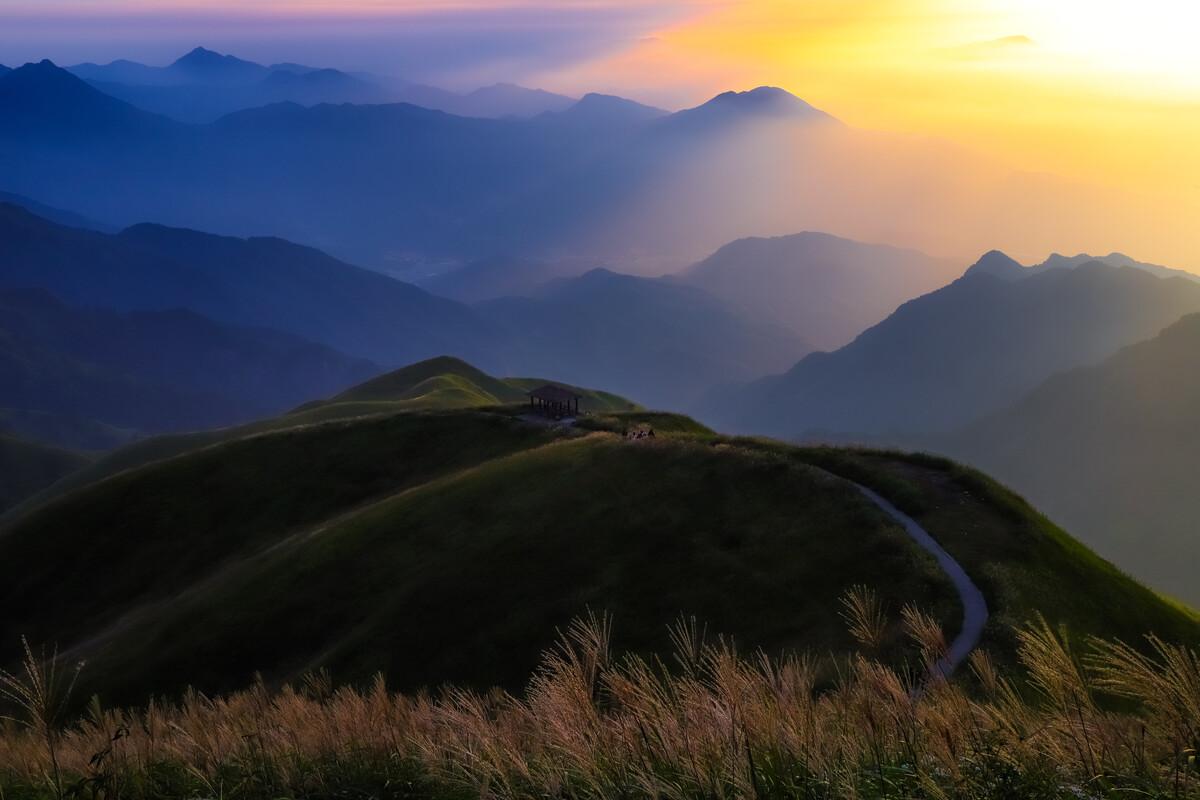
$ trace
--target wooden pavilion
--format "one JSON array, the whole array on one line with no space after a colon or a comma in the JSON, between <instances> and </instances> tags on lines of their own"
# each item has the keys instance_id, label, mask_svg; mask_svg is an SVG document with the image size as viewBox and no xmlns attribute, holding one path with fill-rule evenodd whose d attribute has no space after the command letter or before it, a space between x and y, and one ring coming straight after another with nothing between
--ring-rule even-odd
<instances>
[{"instance_id":1,"label":"wooden pavilion","mask_svg":"<svg viewBox=\"0 0 1200 800\"><path fill-rule=\"evenodd\" d=\"M567 388L553 384L547 384L529 392L530 408L547 416L555 417L574 416L578 414L581 395Z\"/></svg>"}]
</instances>

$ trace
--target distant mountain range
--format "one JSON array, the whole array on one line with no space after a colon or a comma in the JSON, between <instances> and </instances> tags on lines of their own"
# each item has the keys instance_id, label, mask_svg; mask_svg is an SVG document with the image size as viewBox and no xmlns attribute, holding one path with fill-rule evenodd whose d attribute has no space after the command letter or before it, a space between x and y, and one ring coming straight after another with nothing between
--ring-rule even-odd
<instances>
[{"instance_id":1,"label":"distant mountain range","mask_svg":"<svg viewBox=\"0 0 1200 800\"><path fill-rule=\"evenodd\" d=\"M987 266L1001 257L993 253L945 288L903 304L896 312L836 352L811 354L784 374L717 392L705 402L703 420L730 429L788 436L850 436L882 437L953 430L983 415L998 411L1058 371L1098 362L1124 346L1150 336L1186 314L1200 311L1200 283L1182 278L1160 278L1143 270L1093 262L1071 269L1050 269L1016 281L996 277Z\"/></svg>"},{"instance_id":2,"label":"distant mountain range","mask_svg":"<svg viewBox=\"0 0 1200 800\"><path fill-rule=\"evenodd\" d=\"M209 123L231 112L278 102L293 102L303 105L330 103L372 104L405 102L467 117L532 117L544 113L565 110L576 101L572 98L540 90L500 83L463 94L392 78L288 63L267 66L198 47L166 67L155 67L121 59L107 64L82 63L66 69L107 94L126 101L146 111L162 114L185 123Z\"/></svg>"},{"instance_id":3,"label":"distant mountain range","mask_svg":"<svg viewBox=\"0 0 1200 800\"><path fill-rule=\"evenodd\" d=\"M33 412L59 420L88 420L133 435L229 425L272 414L366 378L379 370L369 362L351 359L328 348L271 330L224 326L187 311L117 312L67 307L40 289L0 289L0 409ZM67 433L49 437L46 422L0 413L0 430L52 440L63 445L84 448L100 444L64 425Z\"/></svg>"},{"instance_id":4,"label":"distant mountain range","mask_svg":"<svg viewBox=\"0 0 1200 800\"><path fill-rule=\"evenodd\" d=\"M696 287L672 280L640 278L596 269L579 278L553 280L524 298L502 298L471 305L432 295L412 285L341 262L317 250L270 238L241 239L145 224L110 234L58 225L11 204L0 204L0 288L37 289L79 309L106 309L105 313L59 310L63 321L38 327L43 345L56 330L87 330L82 320L67 321L71 314L82 315L98 330L94 337L81 332L73 346L55 340L48 349L143 380L174 393L153 401L147 388L144 413L118 401L103 413L68 407L70 397L114 395L64 389L54 404L39 395L13 399L13 409L71 415L137 431L225 424L301 402L364 374L366 360L384 367L443 354L470 358L511 375L551 374L584 385L587 377L611 379L612 386L645 404L683 408L719 381L750 378L785 367L811 349L786 327L760 321ZM256 343L263 364L239 377L236 364L219 365L198 352L185 356L165 345L160 363L135 347L205 339L190 328L207 330L209 341L224 336L241 345ZM234 408L201 394L224 390L226 382L245 403ZM14 419L9 426L34 437L47 426ZM305 353L291 373L285 342ZM62 424L62 440L79 444L85 435ZM48 298L39 308L47 316L57 307ZM152 417L149 408L162 408L163 418ZM271 357L262 348L275 341Z\"/></svg>"},{"instance_id":5,"label":"distant mountain range","mask_svg":"<svg viewBox=\"0 0 1200 800\"><path fill-rule=\"evenodd\" d=\"M686 408L714 384L740 376L747 378L785 366L811 348L781 326L759 323L734 312L703 290L668 281L628 276L597 268L578 278L555 280L531 297L499 299L475 306L483 317L508 331L516 353L510 363L518 364L524 373L551 374L576 383L599 383L655 408Z\"/></svg>"},{"instance_id":6,"label":"distant mountain range","mask_svg":"<svg viewBox=\"0 0 1200 800\"><path fill-rule=\"evenodd\" d=\"M14 206L0 205L0 242L4 242L5 258L0 261L0 285L43 288L68 303L127 311L158 311L185 308L224 324L270 328L317 341L354 356L389 365L443 353L472 354L482 363L495 363L502 351L495 343L495 331L465 307L374 272L345 264L320 252L276 239L238 239L152 225L139 225L113 235L58 226Z\"/></svg>"},{"instance_id":7,"label":"distant mountain range","mask_svg":"<svg viewBox=\"0 0 1200 800\"><path fill-rule=\"evenodd\" d=\"M395 274L437 258L465 262L506 252L541 258L563 253L669 251L705 246L694 237L698 222L727 207L728 197L697 188L656 206L672 218L659 227L647 212L620 223L659 191L676 191L692 181L720 181L728 190L759 185L777 170L755 163L742 168L728 163L728 155L757 159L760 148L743 147L746 136L806 136L836 125L825 115L778 89L723 95L693 110L670 114L616 98L589 96L564 110L522 120L468 118L407 104L306 106L282 102L231 113L210 125L188 125L135 107L44 61L0 75L0 170L8 190L94 218L129 224L143 220L239 235L266 232L314 245ZM706 223L706 240L743 225L740 218L726 225Z\"/></svg>"},{"instance_id":8,"label":"distant mountain range","mask_svg":"<svg viewBox=\"0 0 1200 800\"><path fill-rule=\"evenodd\" d=\"M1084 541L1134 574L1194 605L1200 604L1200 562L1196 542L1200 471L1196 469L1200 445L1200 314L1186 316L1150 340L1127 347L1098 364L1057 374L1006 408L948 436L924 440L923 445L969 460L1025 494L1051 517L1075 531Z\"/></svg>"},{"instance_id":9,"label":"distant mountain range","mask_svg":"<svg viewBox=\"0 0 1200 800\"><path fill-rule=\"evenodd\" d=\"M1159 277L1178 277L1193 281L1200 282L1200 275L1186 271L1138 261L1121 253L1112 253L1106 256L1093 256L1086 253L1068 257L1057 253L1052 254L1042 263L1026 267L1000 251L992 251L984 255L966 274L986 274L1006 280L1019 280L1051 270L1062 269L1073 269L1097 262L1114 267L1127 267L1144 271Z\"/></svg>"},{"instance_id":10,"label":"distant mountain range","mask_svg":"<svg viewBox=\"0 0 1200 800\"><path fill-rule=\"evenodd\" d=\"M601 266L593 260L577 261L568 260L554 261L514 256L497 256L473 261L461 267L418 281L418 285L437 295L467 303L475 303L507 297L532 295L545 284L557 278L575 277Z\"/></svg>"},{"instance_id":11,"label":"distant mountain range","mask_svg":"<svg viewBox=\"0 0 1200 800\"><path fill-rule=\"evenodd\" d=\"M824 351L838 348L887 316L903 302L943 286L957 276L959 268L950 260L934 258L915 251L861 243L821 233L808 232L784 237L743 239L733 242L679 275L681 281L701 288L760 319L786 326L803 340Z\"/></svg>"},{"instance_id":12,"label":"distant mountain range","mask_svg":"<svg viewBox=\"0 0 1200 800\"><path fill-rule=\"evenodd\" d=\"M20 207L41 218L62 226L110 233L117 232L115 228L104 223L89 219L72 211L50 207L30 198L6 192L0 191L0 204L6 204Z\"/></svg>"}]
</instances>

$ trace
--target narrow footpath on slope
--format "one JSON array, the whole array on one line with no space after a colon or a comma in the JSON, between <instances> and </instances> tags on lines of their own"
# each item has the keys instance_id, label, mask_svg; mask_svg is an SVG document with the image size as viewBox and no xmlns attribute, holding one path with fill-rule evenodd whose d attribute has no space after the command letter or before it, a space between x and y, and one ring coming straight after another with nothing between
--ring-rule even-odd
<instances>
[{"instance_id":1,"label":"narrow footpath on slope","mask_svg":"<svg viewBox=\"0 0 1200 800\"><path fill-rule=\"evenodd\" d=\"M987 605L984 596L959 563L923 528L915 521L877 493L860 484L853 484L872 502L901 525L909 536L922 548L934 556L942 570L947 574L959 595L963 609L963 619L959 633L950 645L945 656L931 670L931 676L939 674L948 678L978 644L989 616Z\"/></svg>"}]
</instances>

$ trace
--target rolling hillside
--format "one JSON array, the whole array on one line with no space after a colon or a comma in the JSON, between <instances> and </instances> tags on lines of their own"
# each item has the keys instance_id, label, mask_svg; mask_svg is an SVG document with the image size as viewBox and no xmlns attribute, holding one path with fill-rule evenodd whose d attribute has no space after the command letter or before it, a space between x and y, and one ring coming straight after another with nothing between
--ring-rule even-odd
<instances>
[{"instance_id":1,"label":"rolling hillside","mask_svg":"<svg viewBox=\"0 0 1200 800\"><path fill-rule=\"evenodd\" d=\"M1200 447L1200 315L1189 315L1154 338L1122 350L1100 364L1058 374L1009 407L950 436L926 443L982 467L1030 497L1040 508L1078 534L1081 539L1140 578L1193 604L1200 603L1200 559L1194 545L1200 512L1200 478L1194 466Z\"/></svg>"},{"instance_id":2,"label":"rolling hillside","mask_svg":"<svg viewBox=\"0 0 1200 800\"><path fill-rule=\"evenodd\" d=\"M268 432L339 420L384 416L406 411L459 409L525 403L527 392L548 382L539 378L495 378L458 359L444 356L417 363L376 377L327 399L309 402L283 415L233 427L153 437L134 442L104 455L93 464L68 476L45 491L29 499L27 505L40 504L67 492L122 472L212 445ZM572 387L581 395L580 410L586 413L600 415L640 410L638 405L618 395L579 387Z\"/></svg>"},{"instance_id":3,"label":"rolling hillside","mask_svg":"<svg viewBox=\"0 0 1200 800\"><path fill-rule=\"evenodd\" d=\"M0 639L8 660L18 634L58 642L68 657L88 659L83 690L102 692L106 702L141 701L149 691L176 692L188 683L210 691L243 686L258 669L269 682L327 666L339 681L362 679L381 668L397 689L453 683L519 686L558 627L590 608L615 614L617 648L648 654L667 648L666 625L690 613L749 648L840 651L849 646L837 599L854 583L876 587L893 613L910 600L929 609L953 631L958 598L937 566L882 511L839 475L871 486L917 517L976 577L994 614L985 640L1001 659L1012 653L1008 624L1040 611L1080 635L1091 632L1134 638L1149 628L1175 640L1200 636L1196 618L1133 583L983 476L934 459L865 452L798 449L775 443L719 437L687 420L635 411L597 415L583 428L528 424L510 407L405 411L301 425L236 437L124 472L76 490L14 521L0 537ZM650 424L661 433L656 440L628 441L613 431ZM886 652L901 656L898 628L888 632Z\"/></svg>"},{"instance_id":4,"label":"rolling hillside","mask_svg":"<svg viewBox=\"0 0 1200 800\"><path fill-rule=\"evenodd\" d=\"M64 476L82 468L93 460L88 455L15 438L0 433L0 514L19 502L50 485Z\"/></svg>"},{"instance_id":5,"label":"rolling hillside","mask_svg":"<svg viewBox=\"0 0 1200 800\"><path fill-rule=\"evenodd\" d=\"M1200 310L1200 283L1179 277L1161 278L1143 270L1094 262L1071 269L1049 269L1019 280L1006 280L976 269L944 288L904 304L890 316L836 352L811 354L784 374L714 393L697 413L706 422L724 430L747 431L790 437L837 437L845 435L904 441L905 435L948 432L1007 406L1058 371L1099 362L1123 347L1149 337L1186 314ZM1000 254L989 254L984 261L993 263Z\"/></svg>"}]
</instances>

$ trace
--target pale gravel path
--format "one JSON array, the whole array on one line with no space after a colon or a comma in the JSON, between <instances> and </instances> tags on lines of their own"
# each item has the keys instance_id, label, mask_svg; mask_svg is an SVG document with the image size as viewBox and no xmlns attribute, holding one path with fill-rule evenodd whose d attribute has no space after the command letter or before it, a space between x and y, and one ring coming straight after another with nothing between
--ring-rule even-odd
<instances>
[{"instance_id":1,"label":"pale gravel path","mask_svg":"<svg viewBox=\"0 0 1200 800\"><path fill-rule=\"evenodd\" d=\"M984 596L962 567L924 528L877 493L859 484L853 484L872 502L901 525L909 536L922 548L934 556L941 568L950 579L959 595L963 609L963 618L960 632L950 645L946 655L931 671L949 677L960 663L965 659L978 644L989 616L987 605Z\"/></svg>"}]
</instances>

